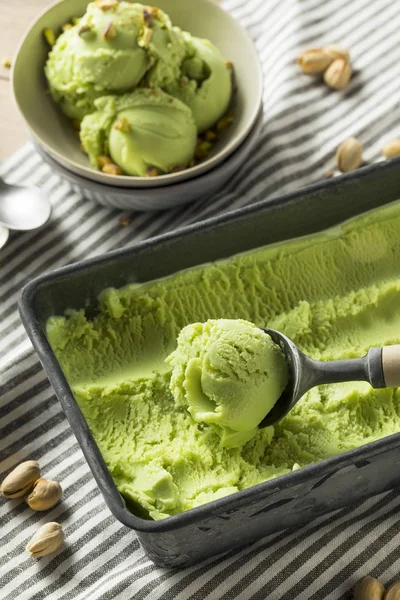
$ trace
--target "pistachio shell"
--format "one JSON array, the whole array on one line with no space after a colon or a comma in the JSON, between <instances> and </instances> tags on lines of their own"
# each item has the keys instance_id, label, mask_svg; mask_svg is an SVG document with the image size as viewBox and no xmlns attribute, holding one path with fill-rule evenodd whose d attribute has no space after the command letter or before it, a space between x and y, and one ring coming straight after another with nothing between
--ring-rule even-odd
<instances>
[{"instance_id":1,"label":"pistachio shell","mask_svg":"<svg viewBox=\"0 0 400 600\"><path fill-rule=\"evenodd\" d=\"M320 49L311 49L304 52L297 58L297 62L305 74L319 74L324 72L330 64L332 62L333 58L324 52Z\"/></svg>"},{"instance_id":2,"label":"pistachio shell","mask_svg":"<svg viewBox=\"0 0 400 600\"><path fill-rule=\"evenodd\" d=\"M348 61L350 60L350 56L348 50L339 45L333 44L322 47L322 51L333 59L340 58L344 59L344 60Z\"/></svg>"},{"instance_id":3,"label":"pistachio shell","mask_svg":"<svg viewBox=\"0 0 400 600\"><path fill-rule=\"evenodd\" d=\"M345 87L348 83L352 74L352 70L350 62L345 60L341 58L336 58L338 59L334 59L326 70L324 76L324 80L327 85L332 88L337 89L341 89Z\"/></svg>"},{"instance_id":4,"label":"pistachio shell","mask_svg":"<svg viewBox=\"0 0 400 600\"><path fill-rule=\"evenodd\" d=\"M39 511L48 510L58 503L62 494L62 488L58 482L53 481L42 478L39 478L35 483L33 490L26 499L27 504L33 509Z\"/></svg>"},{"instance_id":5,"label":"pistachio shell","mask_svg":"<svg viewBox=\"0 0 400 600\"><path fill-rule=\"evenodd\" d=\"M386 158L392 158L398 156L400 156L400 139L396 139L391 142L390 142L382 149L382 153L385 157Z\"/></svg>"},{"instance_id":6,"label":"pistachio shell","mask_svg":"<svg viewBox=\"0 0 400 600\"><path fill-rule=\"evenodd\" d=\"M350 138L341 143L338 148L336 156L338 168L341 172L346 173L352 171L356 169L361 165L362 161L363 145L355 138Z\"/></svg>"},{"instance_id":7,"label":"pistachio shell","mask_svg":"<svg viewBox=\"0 0 400 600\"><path fill-rule=\"evenodd\" d=\"M381 583L376 579L370 576L365 576L360 579L356 584L354 590L354 600L383 600L385 592L385 589Z\"/></svg>"},{"instance_id":8,"label":"pistachio shell","mask_svg":"<svg viewBox=\"0 0 400 600\"><path fill-rule=\"evenodd\" d=\"M30 460L31 461L26 461L17 466L4 480L1 485L0 491L3 496L9 498L15 498L23 496L30 492L35 482L40 476L40 469L38 464L36 461Z\"/></svg>"},{"instance_id":9,"label":"pistachio shell","mask_svg":"<svg viewBox=\"0 0 400 600\"><path fill-rule=\"evenodd\" d=\"M400 600L400 581L398 581L388 588L384 597L385 600Z\"/></svg>"},{"instance_id":10,"label":"pistachio shell","mask_svg":"<svg viewBox=\"0 0 400 600\"><path fill-rule=\"evenodd\" d=\"M64 534L61 525L55 522L51 522L44 525L36 532L27 545L26 548L33 558L39 558L56 551L61 545L64 539Z\"/></svg>"}]
</instances>

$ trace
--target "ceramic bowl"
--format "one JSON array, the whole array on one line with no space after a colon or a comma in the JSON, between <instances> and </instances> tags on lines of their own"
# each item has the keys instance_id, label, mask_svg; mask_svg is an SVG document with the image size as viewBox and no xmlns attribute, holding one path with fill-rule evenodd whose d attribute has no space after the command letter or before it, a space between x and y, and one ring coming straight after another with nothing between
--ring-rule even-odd
<instances>
[{"instance_id":1,"label":"ceramic bowl","mask_svg":"<svg viewBox=\"0 0 400 600\"><path fill-rule=\"evenodd\" d=\"M205 199L211 196L223 188L224 184L228 182L239 169L245 163L257 144L262 127L263 119L261 110L248 136L235 152L215 168L192 179L168 186L148 188L133 188L127 189L96 182L77 174L61 165L39 144L33 140L37 150L48 165L64 179L68 181L75 191L81 193L86 197L105 206L127 210L149 211L162 210L180 206L201 198Z\"/></svg>"},{"instance_id":2,"label":"ceramic bowl","mask_svg":"<svg viewBox=\"0 0 400 600\"><path fill-rule=\"evenodd\" d=\"M262 74L257 54L252 41L243 27L227 12L212 0L156 0L155 4L169 14L173 23L196 36L210 39L234 65L235 90L232 102L234 122L225 132L207 160L196 166L181 172L152 178L124 176L114 177L91 168L87 157L81 152L79 140L69 120L61 112L49 95L43 69L49 49L42 35L43 29L48 27L59 33L61 25L84 13L89 0L61 0L43 12L29 29L22 41L13 64L12 81L15 100L33 136L47 154L69 171L98 183L127 188L144 188L174 184L196 177L214 168L225 160L236 150L249 134L259 113L262 97Z\"/></svg>"}]
</instances>

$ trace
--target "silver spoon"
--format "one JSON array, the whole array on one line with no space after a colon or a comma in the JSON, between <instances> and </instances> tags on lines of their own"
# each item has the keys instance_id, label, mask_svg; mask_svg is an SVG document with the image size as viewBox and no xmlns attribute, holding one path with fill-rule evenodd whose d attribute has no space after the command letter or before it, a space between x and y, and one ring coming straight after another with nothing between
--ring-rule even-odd
<instances>
[{"instance_id":1,"label":"silver spoon","mask_svg":"<svg viewBox=\"0 0 400 600\"><path fill-rule=\"evenodd\" d=\"M38 228L45 224L49 219L51 212L51 205L46 195L36 188L24 187L6 184L0 177L0 225L12 230L26 231Z\"/></svg>"},{"instance_id":2,"label":"silver spoon","mask_svg":"<svg viewBox=\"0 0 400 600\"><path fill-rule=\"evenodd\" d=\"M282 350L287 361L289 373L289 381L284 391L272 409L258 426L262 428L272 425L282 419L294 406L306 392L318 385L352 381L365 381L370 383L373 388L400 387L400 345L387 346L382 348L371 348L365 356L361 358L332 361L317 361L307 356L297 348L293 342L283 334L273 329L263 329Z\"/></svg>"}]
</instances>

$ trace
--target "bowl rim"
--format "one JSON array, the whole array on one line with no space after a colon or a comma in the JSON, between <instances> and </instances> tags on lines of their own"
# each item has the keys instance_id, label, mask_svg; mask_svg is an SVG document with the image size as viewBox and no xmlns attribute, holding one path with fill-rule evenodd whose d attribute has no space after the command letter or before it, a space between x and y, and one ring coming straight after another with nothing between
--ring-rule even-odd
<instances>
[{"instance_id":1,"label":"bowl rim","mask_svg":"<svg viewBox=\"0 0 400 600\"><path fill-rule=\"evenodd\" d=\"M157 182L156 186L149 178L143 177L122 175L118 176L119 185L113 187L129 188L134 187L159 187L193 178L215 167L237 149L249 133L257 118L262 103L264 83L261 62L253 40L248 32L241 22L214 0L198 0L206 5L210 5L229 21L234 23L241 31L253 56L253 60L257 73L257 91L249 119L242 128L229 143L224 145L217 153L201 163L177 173L171 173L157 176ZM21 51L34 26L51 11L61 4L67 4L69 0L56 0L42 10L36 18L29 24L18 45L12 63L10 77L12 96L18 110L28 127L34 131L30 123L27 119L20 105L16 91L16 74L19 64ZM87 172L87 179L101 183L92 176L95 172L99 180L104 179L104 183L113 185L112 176L108 175L96 170L89 166L81 166L51 147L35 133L36 137L49 154L59 162L71 164L75 172L80 171L80 176ZM235 94L235 87L233 87L232 98Z\"/></svg>"}]
</instances>

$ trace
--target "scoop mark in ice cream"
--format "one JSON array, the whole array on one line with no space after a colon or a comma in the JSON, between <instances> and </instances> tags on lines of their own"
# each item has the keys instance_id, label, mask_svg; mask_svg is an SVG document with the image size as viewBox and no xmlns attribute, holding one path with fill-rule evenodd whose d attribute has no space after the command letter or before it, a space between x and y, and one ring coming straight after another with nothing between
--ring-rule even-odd
<instances>
[{"instance_id":1,"label":"scoop mark in ice cream","mask_svg":"<svg viewBox=\"0 0 400 600\"><path fill-rule=\"evenodd\" d=\"M96 100L105 96L115 95L115 103L120 95L134 93L139 86L165 92L185 104L189 109L199 134L216 123L227 110L232 94L232 81L230 69L220 51L207 40L201 40L173 25L168 16L162 10L136 3L101 0L89 4L85 14L76 24L63 31L52 48L45 67L45 72L53 99L58 103L65 114L72 119L82 120L89 115L102 110ZM181 144L192 153L187 160L181 162L185 167L194 156L191 131L181 131ZM127 175L143 175L143 169L132 163L125 157L119 165ZM105 132L101 130L105 146L112 143ZM165 122L156 117L156 126L163 128ZM96 163L91 156L91 163L94 168ZM172 159L170 167L174 168L176 164ZM149 107L149 120L153 113ZM140 162L147 162L143 155ZM160 173L166 172L160 165ZM165 130L169 127L166 121ZM171 148L172 157L175 151Z\"/></svg>"},{"instance_id":2,"label":"scoop mark in ice cream","mask_svg":"<svg viewBox=\"0 0 400 600\"><path fill-rule=\"evenodd\" d=\"M170 390L171 370L165 360L177 347L177 336L186 325L211 319L245 319L260 327L268 326L282 332L315 360L330 360L362 356L371 347L400 343L400 207L398 203L323 234L256 250L215 263L196 267L157 281L106 290L100 296L98 314L92 319L81 310L50 318L47 324L47 336L118 488L132 511L160 519L200 505L397 432L400 428L400 392L396 389L375 390L362 381L318 387L307 393L284 419L273 428L261 429L243 447L229 448L222 446L220 436L210 424L195 422L185 407L177 404ZM363 260L354 261L351 257L363 255Z\"/></svg>"}]
</instances>

